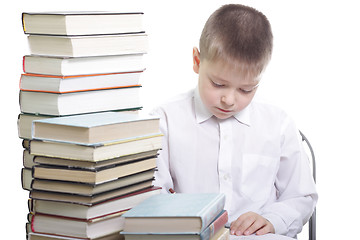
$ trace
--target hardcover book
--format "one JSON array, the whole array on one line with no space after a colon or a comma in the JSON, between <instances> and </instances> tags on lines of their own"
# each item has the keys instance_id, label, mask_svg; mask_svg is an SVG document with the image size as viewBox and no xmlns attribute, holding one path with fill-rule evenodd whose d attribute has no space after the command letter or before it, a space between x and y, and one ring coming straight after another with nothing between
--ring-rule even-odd
<instances>
[{"instance_id":1,"label":"hardcover book","mask_svg":"<svg viewBox=\"0 0 360 240\"><path fill-rule=\"evenodd\" d=\"M45 233L68 236L76 237L81 238L94 238L103 236L118 232L118 233L123 229L124 221L122 216L123 212L119 212L104 216L87 220L72 218L62 217L50 215L42 214L36 214L32 216L31 223L31 228L32 232L39 233Z\"/></svg>"},{"instance_id":2,"label":"hardcover book","mask_svg":"<svg viewBox=\"0 0 360 240\"><path fill-rule=\"evenodd\" d=\"M143 23L143 13L141 12L126 13L93 11L91 12L80 11L76 12L72 11L73 12L26 12L22 13L23 30L25 34L65 35L91 35L110 34L127 33L144 32Z\"/></svg>"},{"instance_id":3,"label":"hardcover book","mask_svg":"<svg viewBox=\"0 0 360 240\"><path fill-rule=\"evenodd\" d=\"M139 81L142 71L117 73L83 75L67 76L46 75L38 74L22 74L20 81L20 90L27 91L34 91L56 93L64 93L84 91L95 90L108 89L124 87L139 86Z\"/></svg>"},{"instance_id":4,"label":"hardcover book","mask_svg":"<svg viewBox=\"0 0 360 240\"><path fill-rule=\"evenodd\" d=\"M124 232L147 233L147 234L162 233L201 233L223 210L225 202L225 194L209 193L194 194L186 193L178 193L176 194L163 194L152 196L141 203L124 214L125 222Z\"/></svg>"},{"instance_id":5,"label":"hardcover book","mask_svg":"<svg viewBox=\"0 0 360 240\"><path fill-rule=\"evenodd\" d=\"M90 162L94 162L106 160L139 153L149 151L157 150L161 148L163 134L154 134L154 135L129 139L120 140L116 142L108 143L107 144L103 143L88 145L73 144L69 143L64 143L49 141L31 140L28 147L30 154L34 155L75 160Z\"/></svg>"},{"instance_id":6,"label":"hardcover book","mask_svg":"<svg viewBox=\"0 0 360 240\"><path fill-rule=\"evenodd\" d=\"M127 55L97 56L89 57L59 57L47 56L27 55L23 57L23 72L28 73L50 75L70 76L75 75L105 74L109 73L128 72L140 71L144 69L143 58L143 54L129 54Z\"/></svg>"},{"instance_id":7,"label":"hardcover book","mask_svg":"<svg viewBox=\"0 0 360 240\"><path fill-rule=\"evenodd\" d=\"M98 184L107 182L118 179L118 178L153 169L156 167L156 158L148 158L140 160L123 164L108 167L104 167L97 169L92 169L74 168L55 166L42 165L38 165L33 167L33 174L34 178L53 180L69 181L74 182L86 183L93 184Z\"/></svg>"},{"instance_id":8,"label":"hardcover book","mask_svg":"<svg viewBox=\"0 0 360 240\"><path fill-rule=\"evenodd\" d=\"M29 190L48 191L60 193L65 193L79 195L90 196L95 195L135 184L140 183L146 183L145 187L146 186L151 186L154 178L154 169L134 174L103 183L95 184L82 183L57 180L36 179L32 177L32 169L23 168L22 179L22 184L24 189Z\"/></svg>"},{"instance_id":9,"label":"hardcover book","mask_svg":"<svg viewBox=\"0 0 360 240\"><path fill-rule=\"evenodd\" d=\"M125 240L124 236L123 236L116 232L116 233L96 238L81 238L65 236L62 236L50 234L46 234L29 232L27 236L27 240Z\"/></svg>"},{"instance_id":10,"label":"hardcover book","mask_svg":"<svg viewBox=\"0 0 360 240\"><path fill-rule=\"evenodd\" d=\"M31 54L36 55L72 57L106 56L113 55L118 55L144 53L148 52L147 37L144 33L141 34L127 34L87 36L56 36L34 35L28 35L28 42Z\"/></svg>"},{"instance_id":11,"label":"hardcover book","mask_svg":"<svg viewBox=\"0 0 360 240\"><path fill-rule=\"evenodd\" d=\"M212 223L210 223L200 234L194 233L169 233L167 232L151 234L134 232L130 233L126 232L121 232L122 235L125 235L127 240L135 240L139 239L148 240L184 240L220 240L220 239L224 240L229 238L229 229L225 228L225 224L226 224L228 220L228 216L227 211L223 210L215 219Z\"/></svg>"},{"instance_id":12,"label":"hardcover book","mask_svg":"<svg viewBox=\"0 0 360 240\"><path fill-rule=\"evenodd\" d=\"M151 187L152 185L147 182L142 182L135 184L106 192L94 195L89 196L72 194L59 193L47 191L43 191L31 190L29 196L33 199L48 200L50 201L65 202L85 205L90 206L97 203L103 202L110 199L114 198L134 192L146 189Z\"/></svg>"},{"instance_id":13,"label":"hardcover book","mask_svg":"<svg viewBox=\"0 0 360 240\"><path fill-rule=\"evenodd\" d=\"M52 201L47 199L43 200L39 199L29 199L29 211L35 213L40 213L59 216L70 217L82 219L90 219L115 212L121 211L125 211L132 208L141 202L150 197L154 195L160 194L161 188L159 187L152 187L137 191L113 198L97 203L88 205L68 202Z\"/></svg>"},{"instance_id":14,"label":"hardcover book","mask_svg":"<svg viewBox=\"0 0 360 240\"><path fill-rule=\"evenodd\" d=\"M86 145L116 141L120 139L128 139L141 136L146 136L156 134L160 134L159 119L160 118L142 114L142 115L119 112L101 112L99 113L94 113L62 117L37 120L33 121L32 136L33 139L75 143Z\"/></svg>"},{"instance_id":15,"label":"hardcover book","mask_svg":"<svg viewBox=\"0 0 360 240\"><path fill-rule=\"evenodd\" d=\"M101 90L76 92L59 94L52 93L25 91L20 91L20 110L24 113L39 114L43 115L60 116L106 111L117 110L124 110L140 108L141 106L139 96L140 87L128 87L122 88Z\"/></svg>"}]
</instances>

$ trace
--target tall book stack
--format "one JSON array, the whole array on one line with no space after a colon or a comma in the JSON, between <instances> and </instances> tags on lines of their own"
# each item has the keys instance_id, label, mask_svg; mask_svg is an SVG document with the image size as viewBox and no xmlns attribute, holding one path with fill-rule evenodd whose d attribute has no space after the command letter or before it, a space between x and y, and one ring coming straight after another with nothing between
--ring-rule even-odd
<instances>
[{"instance_id":1,"label":"tall book stack","mask_svg":"<svg viewBox=\"0 0 360 240\"><path fill-rule=\"evenodd\" d=\"M178 194L161 194L150 197L145 200L124 214L125 222L124 230L121 234L125 236L125 240L136 240L140 239L145 240L186 240L229 240L229 229L224 227L228 220L228 215L226 210L224 210L225 198L225 194L209 193L180 193Z\"/></svg>"},{"instance_id":2,"label":"tall book stack","mask_svg":"<svg viewBox=\"0 0 360 240\"><path fill-rule=\"evenodd\" d=\"M123 239L119 232L123 230L124 221L123 214L145 199L160 192L160 188L152 186L156 162L157 152L161 147L161 134L159 128L159 119L142 115L139 99L140 76L144 69L142 58L147 50L147 37L142 25L142 13L76 12L50 13L23 13L22 17L24 32L27 36L31 54L23 57L23 71L20 82L20 111L18 122L19 137L23 139L24 155L24 167L21 173L23 188L29 191L29 210L27 228L27 238L32 240L61 239L97 239L102 240Z\"/></svg>"}]
</instances>

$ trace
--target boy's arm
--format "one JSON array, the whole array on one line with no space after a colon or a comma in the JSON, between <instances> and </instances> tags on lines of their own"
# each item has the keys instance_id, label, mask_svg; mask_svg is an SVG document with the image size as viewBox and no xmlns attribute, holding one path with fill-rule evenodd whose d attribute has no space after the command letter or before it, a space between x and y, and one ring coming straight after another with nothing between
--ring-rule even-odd
<instances>
[{"instance_id":1,"label":"boy's arm","mask_svg":"<svg viewBox=\"0 0 360 240\"><path fill-rule=\"evenodd\" d=\"M167 120L165 112L159 108L154 110L151 114L152 115L160 117L160 129L163 134L164 134L162 142L162 147L160 151L159 150L159 155L157 159L157 171L155 171L155 180L153 181L153 185L156 186L162 187L162 192L164 193L168 193L169 189L173 189L173 182L170 173L169 161L168 140Z\"/></svg>"},{"instance_id":2,"label":"boy's arm","mask_svg":"<svg viewBox=\"0 0 360 240\"><path fill-rule=\"evenodd\" d=\"M282 131L282 151L279 168L277 175L275 184L278 191L278 199L275 203L265 206L261 215L270 221L273 225L275 229L275 233L295 237L297 233L301 230L303 225L307 222L311 215L316 204L318 196L316 192L315 185L311 172L309 161L303 147L300 135L294 123L288 119L288 122Z\"/></svg>"}]
</instances>

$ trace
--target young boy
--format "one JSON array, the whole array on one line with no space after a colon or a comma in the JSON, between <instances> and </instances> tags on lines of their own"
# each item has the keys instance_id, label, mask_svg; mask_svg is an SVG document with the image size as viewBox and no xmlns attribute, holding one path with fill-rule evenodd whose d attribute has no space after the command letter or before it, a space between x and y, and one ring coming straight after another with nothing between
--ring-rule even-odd
<instances>
[{"instance_id":1,"label":"young boy","mask_svg":"<svg viewBox=\"0 0 360 240\"><path fill-rule=\"evenodd\" d=\"M200 41L200 53L197 48L193 48L193 70L199 75L197 88L156 109L153 113L161 117L161 128L164 134L163 148L158 159L158 170L155 176L155 184L167 190L183 193L208 192L223 192L226 196L225 209L229 212L230 234L242 235L274 233L294 237L298 234L313 212L317 199L317 195L314 182L310 172L309 163L303 150L298 130L290 118L282 111L268 104L252 101L260 82L261 76L270 59L272 51L272 36L271 27L266 17L255 9L240 5L231 4L223 6L213 13L205 24Z\"/></svg>"}]
</instances>

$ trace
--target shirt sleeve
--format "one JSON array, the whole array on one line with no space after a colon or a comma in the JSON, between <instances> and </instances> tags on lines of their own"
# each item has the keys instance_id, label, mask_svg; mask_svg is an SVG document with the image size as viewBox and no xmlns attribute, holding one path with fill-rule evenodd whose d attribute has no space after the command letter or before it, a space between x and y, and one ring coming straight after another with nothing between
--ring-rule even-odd
<instances>
[{"instance_id":1,"label":"shirt sleeve","mask_svg":"<svg viewBox=\"0 0 360 240\"><path fill-rule=\"evenodd\" d=\"M168 145L169 147L168 140L168 127L166 113L160 108L153 110L150 114L155 116L160 117L160 129L164 136L163 137L162 142L162 146L157 159L157 170L154 175L155 176L155 180L153 181L153 185L156 186L162 187L162 192L164 193L168 193L170 188L173 188L173 183L172 178L170 173L169 156Z\"/></svg>"},{"instance_id":2,"label":"shirt sleeve","mask_svg":"<svg viewBox=\"0 0 360 240\"><path fill-rule=\"evenodd\" d=\"M294 123L288 118L287 118L281 131L281 155L279 169L276 178L275 185L277 189L277 201L264 207L262 212L262 216L269 220L273 224L276 234L286 235L290 237L295 237L301 230L303 226L310 218L315 207L318 197L311 171L308 157L304 150L300 134Z\"/></svg>"}]
</instances>

